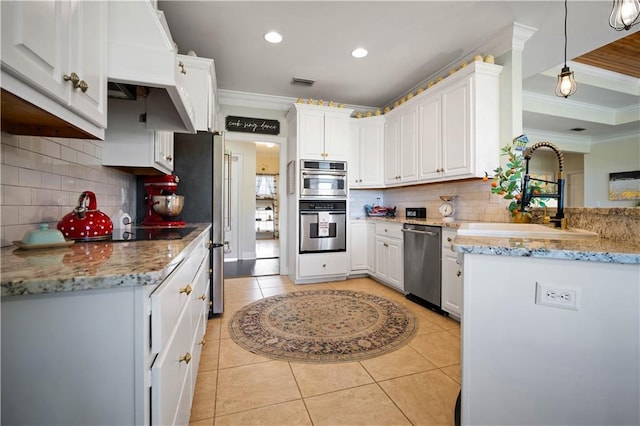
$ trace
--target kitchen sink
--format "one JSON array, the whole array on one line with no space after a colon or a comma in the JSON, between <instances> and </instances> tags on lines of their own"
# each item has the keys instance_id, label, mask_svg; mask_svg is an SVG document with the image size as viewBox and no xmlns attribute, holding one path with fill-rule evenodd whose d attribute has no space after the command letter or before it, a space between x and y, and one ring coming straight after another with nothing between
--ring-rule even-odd
<instances>
[{"instance_id":1,"label":"kitchen sink","mask_svg":"<svg viewBox=\"0 0 640 426\"><path fill-rule=\"evenodd\" d=\"M598 233L575 228L565 229L560 229L538 224L504 223L485 223L464 223L459 226L457 234L461 236L490 237L508 238L511 237L515 238L548 239L577 240L594 239L598 238Z\"/></svg>"}]
</instances>

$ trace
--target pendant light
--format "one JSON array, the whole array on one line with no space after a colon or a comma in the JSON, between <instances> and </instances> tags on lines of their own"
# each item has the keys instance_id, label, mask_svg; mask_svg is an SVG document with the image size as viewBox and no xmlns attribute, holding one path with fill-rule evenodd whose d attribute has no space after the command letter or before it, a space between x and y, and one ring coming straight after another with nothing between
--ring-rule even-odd
<instances>
[{"instance_id":1,"label":"pendant light","mask_svg":"<svg viewBox=\"0 0 640 426\"><path fill-rule=\"evenodd\" d=\"M640 0L613 0L613 6L610 18L609 25L617 31L629 30L631 26L640 23Z\"/></svg>"},{"instance_id":2,"label":"pendant light","mask_svg":"<svg viewBox=\"0 0 640 426\"><path fill-rule=\"evenodd\" d=\"M564 66L558 76L558 78L555 92L557 96L566 98L575 93L577 89L577 85L574 78L574 73L569 68L566 63L567 51L567 0L565 0L565 8L564 31Z\"/></svg>"}]
</instances>

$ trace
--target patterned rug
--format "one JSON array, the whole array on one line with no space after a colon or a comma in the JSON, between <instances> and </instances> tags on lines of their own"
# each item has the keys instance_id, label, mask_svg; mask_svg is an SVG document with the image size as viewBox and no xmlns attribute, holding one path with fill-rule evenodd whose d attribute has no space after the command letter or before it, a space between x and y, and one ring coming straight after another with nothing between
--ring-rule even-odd
<instances>
[{"instance_id":1,"label":"patterned rug","mask_svg":"<svg viewBox=\"0 0 640 426\"><path fill-rule=\"evenodd\" d=\"M242 347L253 353L274 359L301 362L345 362L370 358L396 350L408 342L414 335L417 329L417 321L412 313L400 305L388 299L367 293L343 290L321 290L317 291L301 291L269 297L250 304L235 313L229 324L230 337Z\"/></svg>"}]
</instances>

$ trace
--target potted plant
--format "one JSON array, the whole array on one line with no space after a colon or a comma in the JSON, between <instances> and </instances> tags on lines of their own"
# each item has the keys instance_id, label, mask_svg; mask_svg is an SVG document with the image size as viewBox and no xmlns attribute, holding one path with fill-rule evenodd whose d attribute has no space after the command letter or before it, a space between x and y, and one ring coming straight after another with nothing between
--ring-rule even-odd
<instances>
[{"instance_id":1,"label":"potted plant","mask_svg":"<svg viewBox=\"0 0 640 426\"><path fill-rule=\"evenodd\" d=\"M494 175L491 181L490 192L500 195L505 199L509 201L508 209L514 222L531 222L531 213L523 210L521 203L522 195L522 181L526 171L526 163L524 158L515 149L514 144L509 144L501 148L501 156L508 156L507 162L504 167L500 166L494 169ZM532 182L531 187L534 194L538 194L542 192L542 188L538 185ZM536 198L531 201L535 206L542 207L546 206L543 200ZM483 181L487 181L490 179L486 171Z\"/></svg>"}]
</instances>

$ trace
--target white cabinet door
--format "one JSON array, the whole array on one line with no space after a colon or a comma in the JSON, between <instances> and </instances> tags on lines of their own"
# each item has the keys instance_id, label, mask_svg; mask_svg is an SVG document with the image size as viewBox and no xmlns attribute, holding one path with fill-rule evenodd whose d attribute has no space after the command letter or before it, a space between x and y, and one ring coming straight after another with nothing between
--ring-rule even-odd
<instances>
[{"instance_id":1,"label":"white cabinet door","mask_svg":"<svg viewBox=\"0 0 640 426\"><path fill-rule=\"evenodd\" d=\"M388 274L389 276L389 257L388 248L389 246L386 238L382 237L376 236L375 241L375 274L376 278L380 279L385 282L389 281Z\"/></svg>"},{"instance_id":2,"label":"white cabinet door","mask_svg":"<svg viewBox=\"0 0 640 426\"><path fill-rule=\"evenodd\" d=\"M35 88L46 93L59 102L66 103L68 95L68 84L63 81L63 74L71 71L66 69L68 61L69 23L70 3L66 1L9 1L1 3L2 13L2 66Z\"/></svg>"},{"instance_id":3,"label":"white cabinet door","mask_svg":"<svg viewBox=\"0 0 640 426\"><path fill-rule=\"evenodd\" d=\"M361 180L360 175L360 134L361 130L357 119L350 119L350 128L349 151L349 156L347 170L349 188L356 188L360 187Z\"/></svg>"},{"instance_id":4,"label":"white cabinet door","mask_svg":"<svg viewBox=\"0 0 640 426\"><path fill-rule=\"evenodd\" d=\"M325 151L324 146L325 131L324 120L324 113L321 111L306 110L300 112L299 119L299 157L302 159L326 159L323 155Z\"/></svg>"},{"instance_id":5,"label":"white cabinet door","mask_svg":"<svg viewBox=\"0 0 640 426\"><path fill-rule=\"evenodd\" d=\"M173 172L174 162L173 158L174 154L174 133L170 131L155 131L154 146L154 155L155 161L159 166L167 169Z\"/></svg>"},{"instance_id":6,"label":"white cabinet door","mask_svg":"<svg viewBox=\"0 0 640 426\"><path fill-rule=\"evenodd\" d=\"M107 91L106 63L107 39L107 2L61 1L17 2L2 2L2 67L28 85L35 88L79 116L104 129L106 125ZM51 110L53 114L59 116L64 113Z\"/></svg>"},{"instance_id":7,"label":"white cabinet door","mask_svg":"<svg viewBox=\"0 0 640 426\"><path fill-rule=\"evenodd\" d=\"M349 152L348 149L350 132L348 115L338 113L338 114L327 112L324 118L324 159L328 160L343 161L347 161Z\"/></svg>"},{"instance_id":8,"label":"white cabinet door","mask_svg":"<svg viewBox=\"0 0 640 426\"><path fill-rule=\"evenodd\" d=\"M442 130L443 152L443 169L444 176L456 176L471 173L471 119L472 115L471 94L472 79L468 78L442 91Z\"/></svg>"},{"instance_id":9,"label":"white cabinet door","mask_svg":"<svg viewBox=\"0 0 640 426\"><path fill-rule=\"evenodd\" d=\"M400 183L408 183L416 181L418 177L418 171L417 167L418 163L417 124L417 111L415 106L410 106L407 110L403 111L400 120L400 132L399 155L400 163L399 167Z\"/></svg>"},{"instance_id":10,"label":"white cabinet door","mask_svg":"<svg viewBox=\"0 0 640 426\"><path fill-rule=\"evenodd\" d=\"M365 221L352 221L350 224L350 230L349 234L350 242L350 268L352 272L362 271L367 269L367 257L368 253L367 240L367 225Z\"/></svg>"},{"instance_id":11,"label":"white cabinet door","mask_svg":"<svg viewBox=\"0 0 640 426\"><path fill-rule=\"evenodd\" d=\"M185 84L194 109L196 131L214 131L216 126L217 92L217 87L214 63L213 59L203 58L184 55L178 55L179 62L184 64L185 72Z\"/></svg>"},{"instance_id":12,"label":"white cabinet door","mask_svg":"<svg viewBox=\"0 0 640 426\"><path fill-rule=\"evenodd\" d=\"M441 108L440 95L426 98L417 105L418 123L419 159L419 180L429 180L439 178L441 174L442 154L441 125Z\"/></svg>"},{"instance_id":13,"label":"white cabinet door","mask_svg":"<svg viewBox=\"0 0 640 426\"><path fill-rule=\"evenodd\" d=\"M393 286L402 291L404 290L403 281L403 257L402 253L403 249L402 244L402 240L394 239L390 239L387 241L388 247L388 273L387 275L388 283Z\"/></svg>"},{"instance_id":14,"label":"white cabinet door","mask_svg":"<svg viewBox=\"0 0 640 426\"><path fill-rule=\"evenodd\" d=\"M383 183L383 174L384 164L383 160L384 138L384 119L379 119L379 117L361 119L363 122L360 131L359 165L360 187L380 187Z\"/></svg>"},{"instance_id":15,"label":"white cabinet door","mask_svg":"<svg viewBox=\"0 0 640 426\"><path fill-rule=\"evenodd\" d=\"M80 89L70 89L70 98L69 102L73 110L101 127L106 128L107 124L107 51L108 47L107 18L107 2L101 1L94 2L88 1L72 1L69 49L70 55L69 70L77 73L86 86L86 90Z\"/></svg>"},{"instance_id":16,"label":"white cabinet door","mask_svg":"<svg viewBox=\"0 0 640 426\"><path fill-rule=\"evenodd\" d=\"M463 281L462 272L463 268L461 264L462 256L451 250L451 244L456 235L456 231L445 228L443 228L442 237L442 309L460 320L462 314L463 292Z\"/></svg>"},{"instance_id":17,"label":"white cabinet door","mask_svg":"<svg viewBox=\"0 0 640 426\"><path fill-rule=\"evenodd\" d=\"M400 178L399 161L400 139L400 116L394 115L389 117L385 123L384 146L384 181L385 185L390 185L397 184Z\"/></svg>"},{"instance_id":18,"label":"white cabinet door","mask_svg":"<svg viewBox=\"0 0 640 426\"><path fill-rule=\"evenodd\" d=\"M366 226L366 243L367 247L366 262L367 271L373 274L375 271L375 224L367 221Z\"/></svg>"}]
</instances>

